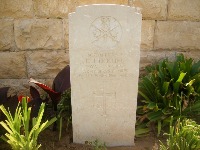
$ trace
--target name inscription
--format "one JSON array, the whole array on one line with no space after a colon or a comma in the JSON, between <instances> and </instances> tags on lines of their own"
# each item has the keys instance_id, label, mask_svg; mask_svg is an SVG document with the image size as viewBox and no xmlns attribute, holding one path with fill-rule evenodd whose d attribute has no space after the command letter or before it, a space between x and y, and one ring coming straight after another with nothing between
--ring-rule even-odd
<instances>
[{"instance_id":1,"label":"name inscription","mask_svg":"<svg viewBox=\"0 0 200 150\"><path fill-rule=\"evenodd\" d=\"M85 58L81 62L84 67L79 75L79 77L83 78L92 77L126 77L133 76L133 74L128 72L127 65L125 62L127 57L121 52L107 52L105 51L101 52L97 51L95 52L91 52L87 54Z\"/></svg>"}]
</instances>

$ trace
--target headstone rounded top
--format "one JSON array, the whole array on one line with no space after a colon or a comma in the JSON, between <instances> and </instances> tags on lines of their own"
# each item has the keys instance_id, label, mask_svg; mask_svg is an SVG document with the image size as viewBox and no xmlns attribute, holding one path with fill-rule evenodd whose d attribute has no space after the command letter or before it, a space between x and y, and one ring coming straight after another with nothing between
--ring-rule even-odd
<instances>
[{"instance_id":1,"label":"headstone rounded top","mask_svg":"<svg viewBox=\"0 0 200 150\"><path fill-rule=\"evenodd\" d=\"M102 8L109 7L113 7L124 8L134 11L136 13L141 14L141 8L132 6L125 5L111 4L92 4L90 5L83 5L79 6L76 8L76 12L79 11L80 11L91 8L99 8L104 7ZM69 14L71 14L70 12Z\"/></svg>"}]
</instances>

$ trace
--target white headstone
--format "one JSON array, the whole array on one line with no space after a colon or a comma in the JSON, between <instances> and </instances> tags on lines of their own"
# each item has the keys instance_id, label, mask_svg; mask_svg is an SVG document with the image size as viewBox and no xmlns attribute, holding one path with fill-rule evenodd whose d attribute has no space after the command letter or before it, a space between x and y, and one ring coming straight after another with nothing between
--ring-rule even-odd
<instances>
[{"instance_id":1,"label":"white headstone","mask_svg":"<svg viewBox=\"0 0 200 150\"><path fill-rule=\"evenodd\" d=\"M73 129L73 141L76 143L85 143L85 141L93 141L97 139L106 143L107 146L120 146L125 145L127 146L134 145L137 99L140 54L141 28L142 17L140 13L137 9L129 6L102 4L104 5L91 5L78 7L75 13L71 13L69 16L69 45L71 76L72 119Z\"/></svg>"}]
</instances>

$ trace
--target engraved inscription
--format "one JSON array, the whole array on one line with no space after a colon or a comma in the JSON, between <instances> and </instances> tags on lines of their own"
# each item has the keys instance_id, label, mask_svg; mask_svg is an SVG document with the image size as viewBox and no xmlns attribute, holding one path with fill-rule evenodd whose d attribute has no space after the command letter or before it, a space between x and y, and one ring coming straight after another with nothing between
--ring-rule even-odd
<instances>
[{"instance_id":1,"label":"engraved inscription","mask_svg":"<svg viewBox=\"0 0 200 150\"><path fill-rule=\"evenodd\" d=\"M108 77L112 78L117 77L133 77L133 73L130 73L127 68L126 61L127 56L123 53L118 51L119 52L103 51L92 51L94 52L87 53L82 61L80 65L84 65L85 67L82 69L80 74L79 75L80 78L97 77L101 78L104 77L108 78Z\"/></svg>"},{"instance_id":2,"label":"engraved inscription","mask_svg":"<svg viewBox=\"0 0 200 150\"><path fill-rule=\"evenodd\" d=\"M122 33L122 29L120 24L115 18L108 16L102 16L94 20L90 27L90 36L92 44L100 48L104 48L109 49L114 48L120 41Z\"/></svg>"},{"instance_id":3,"label":"engraved inscription","mask_svg":"<svg viewBox=\"0 0 200 150\"><path fill-rule=\"evenodd\" d=\"M97 109L103 109L99 111L104 112L102 113L105 117L107 114L106 112L107 108L107 101L110 100L115 100L116 98L116 92L110 92L104 91L104 89L98 91L94 91L93 93L94 99L96 101L100 100L98 101L102 101L102 105L101 102L99 106L97 106Z\"/></svg>"}]
</instances>

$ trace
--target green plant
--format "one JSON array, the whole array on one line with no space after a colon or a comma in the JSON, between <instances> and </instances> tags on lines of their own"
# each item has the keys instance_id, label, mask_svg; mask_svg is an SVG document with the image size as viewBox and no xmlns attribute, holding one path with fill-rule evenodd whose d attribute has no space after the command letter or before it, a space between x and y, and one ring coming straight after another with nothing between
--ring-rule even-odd
<instances>
[{"instance_id":1,"label":"green plant","mask_svg":"<svg viewBox=\"0 0 200 150\"><path fill-rule=\"evenodd\" d=\"M30 82L35 84L41 88L48 94L52 101L52 106L55 112L56 115L56 117L59 112L57 112L58 108L57 108L62 96L63 92L69 89L71 85L70 84L70 66L68 65L62 69L57 75L54 79L53 84L51 89L49 86L48 86L35 80L32 78L31 77L29 82ZM35 97L34 99L37 105L39 99L41 99L40 96L39 92L34 88L32 87L30 90L31 95ZM54 132L57 128L57 122L55 122L53 128Z\"/></svg>"},{"instance_id":2,"label":"green plant","mask_svg":"<svg viewBox=\"0 0 200 150\"><path fill-rule=\"evenodd\" d=\"M57 117L59 124L59 140L61 137L63 125L63 120L66 121L67 121L67 127L70 123L71 124L72 119L71 104L71 90L69 89L67 90L66 91L62 93L60 102L59 103L57 107L58 107L58 112L57 110L58 114Z\"/></svg>"},{"instance_id":3,"label":"green plant","mask_svg":"<svg viewBox=\"0 0 200 150\"><path fill-rule=\"evenodd\" d=\"M102 143L98 140L97 139L91 142L86 141L87 146L88 145L91 145L92 146L94 150L107 150L105 142L103 143Z\"/></svg>"},{"instance_id":4,"label":"green plant","mask_svg":"<svg viewBox=\"0 0 200 150\"><path fill-rule=\"evenodd\" d=\"M199 150L200 148L200 125L199 125L194 121L189 119L185 119L181 121L180 122L180 117L178 120L175 126L172 126L173 118L174 117L172 117L170 125L170 133L166 135L168 135L167 143L166 145L164 144L160 141L160 150Z\"/></svg>"},{"instance_id":5,"label":"green plant","mask_svg":"<svg viewBox=\"0 0 200 150\"><path fill-rule=\"evenodd\" d=\"M149 133L150 129L146 127L146 124L141 124L138 122L136 122L136 123L135 127L136 125L135 133L135 137L137 138L149 135Z\"/></svg>"},{"instance_id":6,"label":"green plant","mask_svg":"<svg viewBox=\"0 0 200 150\"><path fill-rule=\"evenodd\" d=\"M200 61L194 63L193 59L187 59L181 54L175 57L177 58L173 61L169 61L167 58L157 64L150 66L146 68L147 72L147 75L143 77L139 83L139 95L143 98L137 109L137 112L139 116L138 122L144 123L148 126L153 123L156 123L158 135L159 135L162 128L169 124L171 116L174 116L174 119L178 119L180 117L192 117L193 114L197 115L200 111Z\"/></svg>"},{"instance_id":7,"label":"green plant","mask_svg":"<svg viewBox=\"0 0 200 150\"><path fill-rule=\"evenodd\" d=\"M46 128L56 121L55 117L50 120L43 123L41 122L43 116L45 105L43 102L41 105L37 117L32 118L32 127L31 129L30 125L31 107L27 107L27 99L23 97L22 101L22 105L18 103L14 116L12 116L9 110L7 111L5 107L1 104L0 109L6 117L7 120L3 121L0 122L0 124L4 127L7 132L4 136L0 137L9 144L12 148L12 149L17 150L21 149L22 150L38 150L41 145L37 143L38 135Z\"/></svg>"},{"instance_id":8,"label":"green plant","mask_svg":"<svg viewBox=\"0 0 200 150\"><path fill-rule=\"evenodd\" d=\"M44 103L46 104L44 115L44 119L48 119L53 117L51 116L56 116L57 118L58 127L59 133L59 137L58 135L59 140L61 139L61 135L62 135L63 128L68 127L66 128L70 127L72 126L70 126L72 122L71 101L71 89L69 89L65 91L61 94L61 99L58 104L57 107L57 114L53 113L52 110L53 108L52 103L48 102ZM63 127L63 122L67 123L65 124L64 125L67 125Z\"/></svg>"}]
</instances>

